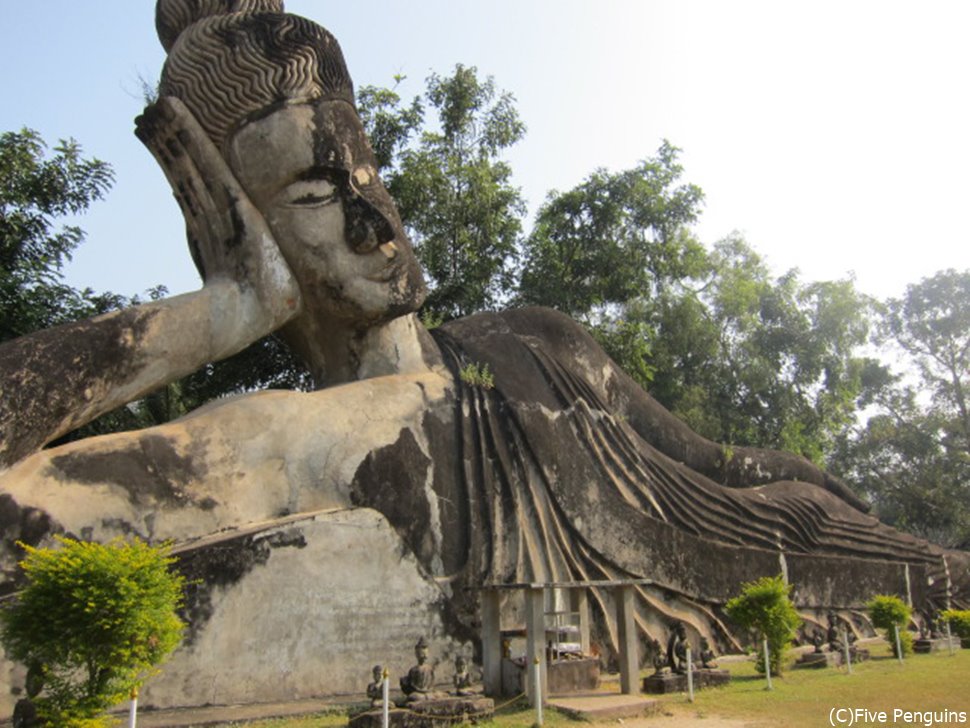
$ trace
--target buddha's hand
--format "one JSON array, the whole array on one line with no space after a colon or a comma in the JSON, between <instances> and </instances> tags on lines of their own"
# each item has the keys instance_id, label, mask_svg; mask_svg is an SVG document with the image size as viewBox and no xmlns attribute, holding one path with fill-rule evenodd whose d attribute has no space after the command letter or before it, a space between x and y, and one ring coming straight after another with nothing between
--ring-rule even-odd
<instances>
[{"instance_id":1,"label":"buddha's hand","mask_svg":"<svg viewBox=\"0 0 970 728\"><path fill-rule=\"evenodd\" d=\"M263 216L250 200L220 153L189 109L176 97L161 97L136 120L136 134L151 151L164 171L184 215L191 253L207 287L220 280L231 280L254 292L261 311L255 313L271 332L298 314L301 306L300 289Z\"/></svg>"}]
</instances>

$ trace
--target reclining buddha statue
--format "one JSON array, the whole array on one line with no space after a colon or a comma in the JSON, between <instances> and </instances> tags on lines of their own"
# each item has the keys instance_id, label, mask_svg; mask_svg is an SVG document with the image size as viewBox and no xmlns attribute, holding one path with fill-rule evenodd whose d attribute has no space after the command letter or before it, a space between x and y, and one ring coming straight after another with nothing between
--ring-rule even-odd
<instances>
[{"instance_id":1,"label":"reclining buddha statue","mask_svg":"<svg viewBox=\"0 0 970 728\"><path fill-rule=\"evenodd\" d=\"M17 590L18 542L48 546L58 534L102 541L121 536L173 542L187 572L197 578L187 601L187 641L152 689L156 705L288 699L330 692L359 692L360 666L379 662L406 669L415 636L427 634L440 654L477 640L479 591L483 584L649 579L637 587L636 624L644 640L665 640L667 625L676 619L726 652L743 640L722 609L745 581L782 572L795 587L795 604L810 621L836 609L851 617L875 593L896 593L923 610L970 605L970 561L965 553L948 551L880 523L840 481L801 457L781 452L722 446L696 435L627 376L576 322L550 309L528 308L476 315L427 331L415 316L427 293L421 271L364 133L341 50L331 33L310 21L284 12L281 0L158 0L157 29L168 55L156 100L136 122L136 132L164 170L185 218L189 247L204 282L200 290L26 336L0 346L0 509L4 591ZM314 392L263 391L217 400L174 422L144 430L104 435L44 449L46 444L98 416L276 332L307 365L316 385ZM595 637L607 651L617 640L609 594L592 590ZM491 388L465 382L459 374L468 364L487 365L495 378Z\"/></svg>"}]
</instances>

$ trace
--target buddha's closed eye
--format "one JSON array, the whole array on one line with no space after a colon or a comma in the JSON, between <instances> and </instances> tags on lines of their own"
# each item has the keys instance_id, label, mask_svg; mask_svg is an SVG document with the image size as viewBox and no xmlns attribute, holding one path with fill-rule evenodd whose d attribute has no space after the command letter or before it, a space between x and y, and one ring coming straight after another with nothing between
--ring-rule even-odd
<instances>
[{"instance_id":1,"label":"buddha's closed eye","mask_svg":"<svg viewBox=\"0 0 970 728\"><path fill-rule=\"evenodd\" d=\"M294 183L285 190L283 197L283 205L290 207L319 207L331 204L339 200L339 193L337 187L329 181L323 180L307 180Z\"/></svg>"}]
</instances>

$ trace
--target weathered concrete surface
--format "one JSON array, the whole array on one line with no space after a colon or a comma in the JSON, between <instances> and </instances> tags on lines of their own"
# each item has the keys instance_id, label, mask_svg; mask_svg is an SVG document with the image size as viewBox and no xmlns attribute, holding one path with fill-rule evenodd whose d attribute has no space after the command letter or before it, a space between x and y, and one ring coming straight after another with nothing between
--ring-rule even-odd
<instances>
[{"instance_id":1,"label":"weathered concrete surface","mask_svg":"<svg viewBox=\"0 0 970 728\"><path fill-rule=\"evenodd\" d=\"M617 694L592 693L566 697L562 696L552 698L547 702L548 706L580 720L598 722L619 721L640 716L646 716L656 714L660 707L659 701L645 697Z\"/></svg>"},{"instance_id":2,"label":"weathered concrete surface","mask_svg":"<svg viewBox=\"0 0 970 728\"><path fill-rule=\"evenodd\" d=\"M445 636L441 615L445 600L440 590L420 567L383 516L366 508L288 520L253 533L210 539L179 555L183 568L189 576L208 578L191 597L190 609L196 609L188 639L142 694L143 704L163 707L220 703L267 702L285 695L295 701L326 695L363 695L373 663L385 664L393 675L404 674L413 658L410 647L418 636L427 635L437 659L447 660L462 647ZM225 561L247 564L228 580L214 583L213 575L227 573ZM222 563L197 563L221 549Z\"/></svg>"}]
</instances>

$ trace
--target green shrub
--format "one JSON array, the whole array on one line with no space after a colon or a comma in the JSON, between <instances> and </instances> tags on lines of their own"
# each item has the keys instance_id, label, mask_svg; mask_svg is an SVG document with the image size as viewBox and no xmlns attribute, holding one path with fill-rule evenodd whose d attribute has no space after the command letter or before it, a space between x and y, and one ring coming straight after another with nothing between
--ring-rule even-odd
<instances>
[{"instance_id":1,"label":"green shrub","mask_svg":"<svg viewBox=\"0 0 970 728\"><path fill-rule=\"evenodd\" d=\"M949 622L951 626L951 633L957 635L964 641L970 640L970 610L947 610L942 613L943 618Z\"/></svg>"},{"instance_id":2,"label":"green shrub","mask_svg":"<svg viewBox=\"0 0 970 728\"><path fill-rule=\"evenodd\" d=\"M486 389L492 389L494 386L494 377L487 364L481 365L477 363L469 363L461 368L459 373L461 380L470 385Z\"/></svg>"},{"instance_id":3,"label":"green shrub","mask_svg":"<svg viewBox=\"0 0 970 728\"><path fill-rule=\"evenodd\" d=\"M727 615L743 629L755 630L768 642L772 674L781 674L786 652L802 622L791 601L790 596L793 587L785 583L784 578L779 575L775 577L764 577L756 581L744 584L740 595L729 600L726 606ZM760 673L765 671L763 650L757 649L756 667Z\"/></svg>"},{"instance_id":4,"label":"green shrub","mask_svg":"<svg viewBox=\"0 0 970 728\"><path fill-rule=\"evenodd\" d=\"M909 623L911 616L911 608L899 598L891 595L877 595L866 604L873 624L877 628L885 630L885 638L890 644L894 656L898 658L894 627L899 627L900 646L903 655L912 654L913 636L905 627Z\"/></svg>"},{"instance_id":5,"label":"green shrub","mask_svg":"<svg viewBox=\"0 0 970 728\"><path fill-rule=\"evenodd\" d=\"M156 666L179 644L184 626L175 613L182 601L183 578L169 570L174 561L167 547L152 547L138 540L128 543L117 540L107 544L86 543L59 537L60 549L37 549L21 544L27 553L21 565L28 582L15 601L0 614L0 637L10 657L23 663L43 666L44 691L36 701L38 711L48 725L86 727L106 725L103 711L129 698L130 692L156 671Z\"/></svg>"}]
</instances>

